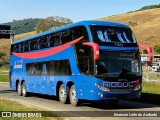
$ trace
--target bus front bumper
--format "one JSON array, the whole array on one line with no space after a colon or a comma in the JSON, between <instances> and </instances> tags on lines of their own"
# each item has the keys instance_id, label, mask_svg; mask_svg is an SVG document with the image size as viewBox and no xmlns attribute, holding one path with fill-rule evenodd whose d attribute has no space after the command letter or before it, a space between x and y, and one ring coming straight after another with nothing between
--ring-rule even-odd
<instances>
[{"instance_id":1,"label":"bus front bumper","mask_svg":"<svg viewBox=\"0 0 160 120\"><path fill-rule=\"evenodd\" d=\"M140 98L141 94L141 90L135 90L137 91L125 92L103 92L101 91L97 92L97 93L96 97L97 95L97 100L102 100L117 99L127 99Z\"/></svg>"}]
</instances>

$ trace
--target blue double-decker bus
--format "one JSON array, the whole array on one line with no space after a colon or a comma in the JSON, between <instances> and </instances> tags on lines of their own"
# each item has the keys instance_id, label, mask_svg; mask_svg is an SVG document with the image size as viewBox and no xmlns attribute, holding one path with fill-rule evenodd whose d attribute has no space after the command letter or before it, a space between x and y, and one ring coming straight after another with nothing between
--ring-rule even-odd
<instances>
[{"instance_id":1,"label":"blue double-decker bus","mask_svg":"<svg viewBox=\"0 0 160 120\"><path fill-rule=\"evenodd\" d=\"M65 103L69 102L75 106L80 104L81 100L88 100L95 101L107 100L111 103L117 103L119 99L124 99L139 98L141 95L142 86L141 85L142 81L141 62L138 44L132 31L127 25L119 23L114 22L100 21L96 21L83 21L75 23L42 33L26 38L13 42L11 46L10 65L10 86L12 90L16 90L20 96L26 96L30 93L35 93L52 95L56 96L61 103Z\"/></svg>"}]
</instances>

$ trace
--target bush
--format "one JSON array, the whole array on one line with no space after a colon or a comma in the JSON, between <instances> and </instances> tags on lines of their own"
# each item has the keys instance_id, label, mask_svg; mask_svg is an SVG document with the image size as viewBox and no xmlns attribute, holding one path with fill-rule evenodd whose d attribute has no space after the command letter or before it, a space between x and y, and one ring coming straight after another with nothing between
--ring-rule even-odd
<instances>
[{"instance_id":1,"label":"bush","mask_svg":"<svg viewBox=\"0 0 160 120\"><path fill-rule=\"evenodd\" d=\"M155 46L154 48L154 52L159 53L160 53L160 46Z\"/></svg>"},{"instance_id":2,"label":"bush","mask_svg":"<svg viewBox=\"0 0 160 120\"><path fill-rule=\"evenodd\" d=\"M160 4L156 4L158 5L153 5L145 6L140 9L139 10L139 11L144 10L157 8L160 8Z\"/></svg>"}]
</instances>

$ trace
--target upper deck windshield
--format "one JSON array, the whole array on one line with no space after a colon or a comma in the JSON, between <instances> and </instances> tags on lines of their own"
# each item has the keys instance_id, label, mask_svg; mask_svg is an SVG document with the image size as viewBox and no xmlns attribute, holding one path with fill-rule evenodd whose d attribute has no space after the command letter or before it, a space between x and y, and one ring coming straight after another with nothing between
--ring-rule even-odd
<instances>
[{"instance_id":1,"label":"upper deck windshield","mask_svg":"<svg viewBox=\"0 0 160 120\"><path fill-rule=\"evenodd\" d=\"M132 29L122 27L106 26L99 26L95 25L97 26L90 26L91 31L93 39L94 42L99 43L105 42L106 43L136 43L136 40L132 31L130 30Z\"/></svg>"}]
</instances>

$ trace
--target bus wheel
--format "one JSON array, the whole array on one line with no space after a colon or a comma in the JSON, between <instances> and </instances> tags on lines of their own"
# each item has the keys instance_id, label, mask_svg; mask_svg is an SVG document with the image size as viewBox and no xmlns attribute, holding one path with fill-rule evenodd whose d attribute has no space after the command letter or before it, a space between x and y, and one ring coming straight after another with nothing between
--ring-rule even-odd
<instances>
[{"instance_id":1,"label":"bus wheel","mask_svg":"<svg viewBox=\"0 0 160 120\"><path fill-rule=\"evenodd\" d=\"M25 82L23 82L22 85L22 95L25 97L27 97L26 86Z\"/></svg>"},{"instance_id":2,"label":"bus wheel","mask_svg":"<svg viewBox=\"0 0 160 120\"><path fill-rule=\"evenodd\" d=\"M65 91L64 84L61 84L59 90L59 101L64 104L68 103L68 99L67 101L68 97L68 93L69 89L68 86L66 92Z\"/></svg>"},{"instance_id":3,"label":"bus wheel","mask_svg":"<svg viewBox=\"0 0 160 120\"><path fill-rule=\"evenodd\" d=\"M18 95L21 96L22 96L22 88L20 82L18 82L17 89Z\"/></svg>"},{"instance_id":4,"label":"bus wheel","mask_svg":"<svg viewBox=\"0 0 160 120\"><path fill-rule=\"evenodd\" d=\"M69 96L69 98L71 105L76 106L80 105L80 100L76 98L76 94L75 85L72 85L70 89Z\"/></svg>"}]
</instances>

